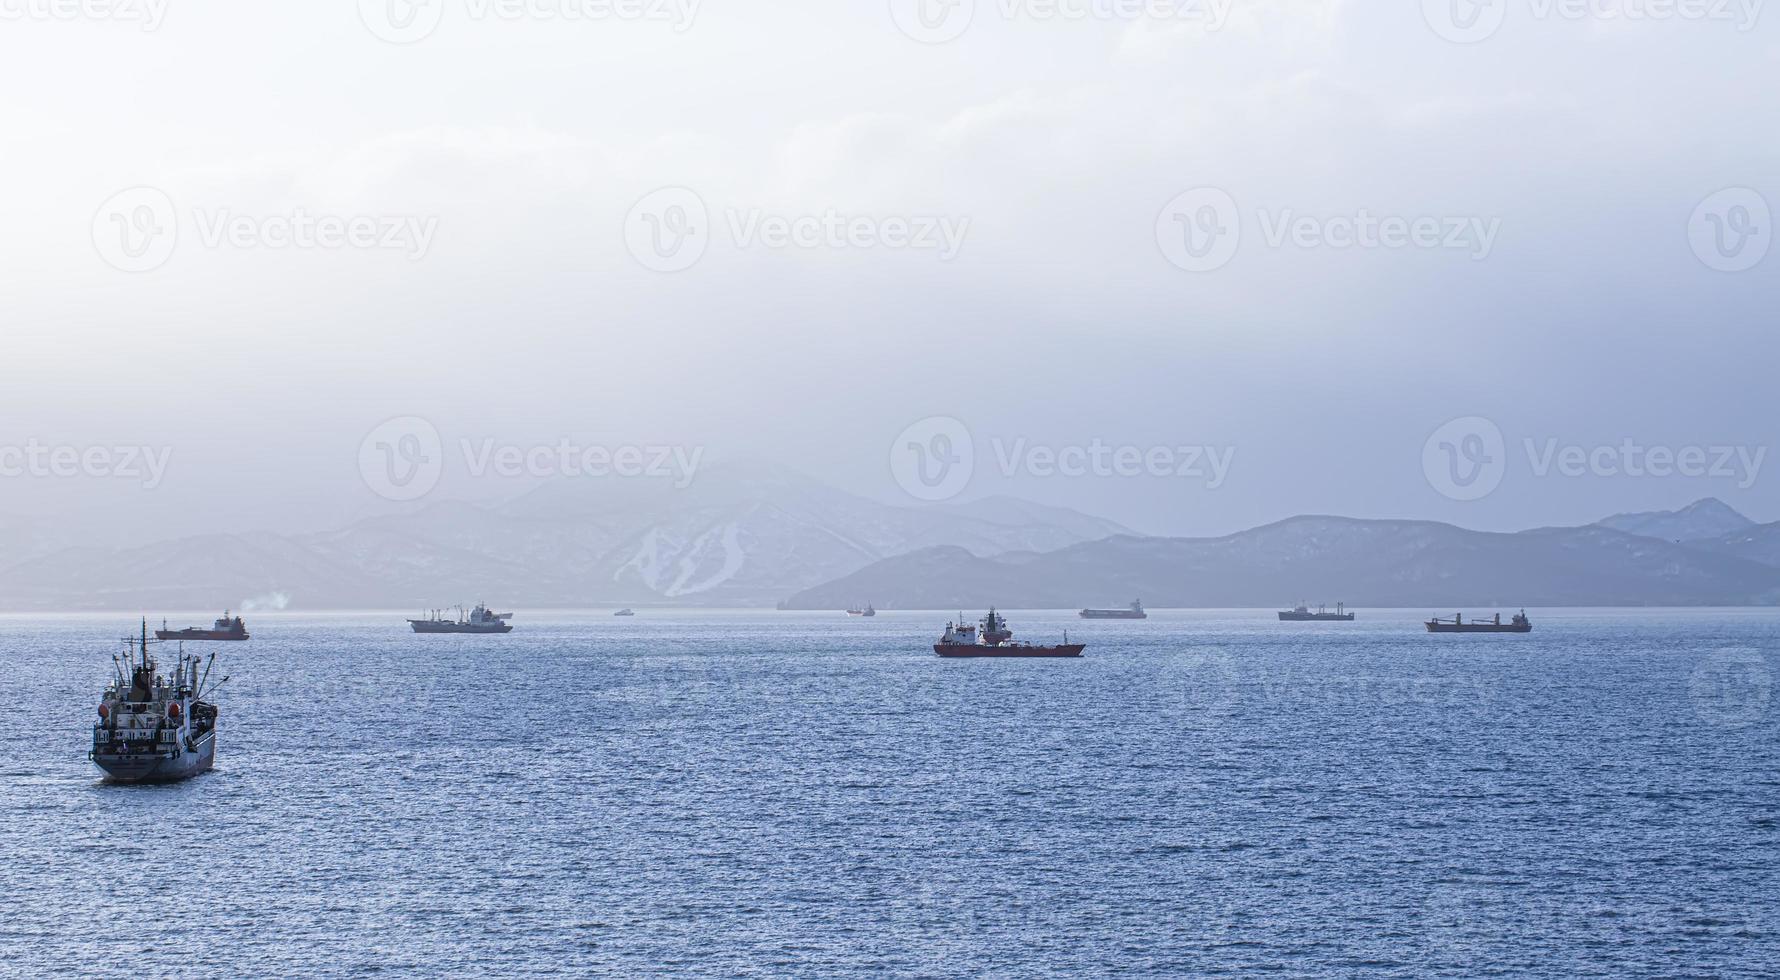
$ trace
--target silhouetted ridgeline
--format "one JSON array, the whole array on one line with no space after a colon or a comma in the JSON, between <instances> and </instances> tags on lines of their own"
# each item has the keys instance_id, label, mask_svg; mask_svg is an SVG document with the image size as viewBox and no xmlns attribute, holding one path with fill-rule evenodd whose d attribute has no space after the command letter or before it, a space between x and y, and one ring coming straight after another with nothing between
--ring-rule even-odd
<instances>
[{"instance_id":1,"label":"silhouetted ridgeline","mask_svg":"<svg viewBox=\"0 0 1780 980\"><path fill-rule=\"evenodd\" d=\"M1268 607L1307 597L1359 607L1438 607L1772 604L1780 600L1780 568L1702 547L1680 545L1601 526L1540 529L1508 534L1471 531L1440 523L1304 516L1218 539L1116 538L1080 544L1049 553L976 557L959 548L935 548L882 561L837 581L796 594L783 605L791 609L834 609L853 596L871 596L879 608L966 609L995 604L1010 608L1068 608L1140 597L1151 607Z\"/></svg>"}]
</instances>

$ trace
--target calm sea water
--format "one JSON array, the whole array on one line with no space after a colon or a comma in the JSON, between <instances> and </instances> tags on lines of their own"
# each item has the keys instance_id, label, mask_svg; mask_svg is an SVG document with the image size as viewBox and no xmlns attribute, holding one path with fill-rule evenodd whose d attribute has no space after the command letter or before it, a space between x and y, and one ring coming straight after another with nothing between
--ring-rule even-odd
<instances>
[{"instance_id":1,"label":"calm sea water","mask_svg":"<svg viewBox=\"0 0 1780 980\"><path fill-rule=\"evenodd\" d=\"M1234 973L1422 975L1775 975L1780 965L1780 718L1771 694L1780 659L1780 613L1737 611L1539 611L1533 636L1428 637L1410 612L1366 613L1357 625L1280 625L1261 612L1158 612L1149 622L1085 624L1056 613L1010 614L1021 636L1085 638L1090 656L1078 662L944 662L928 650L945 616L645 612L638 617L522 613L510 637L414 637L397 616L254 617L252 643L215 645L227 673L217 771L174 787L108 787L85 757L90 725L123 618L0 618L0 664L9 694L0 764L0 972L70 975L688 973L715 975L997 975Z\"/></svg>"}]
</instances>

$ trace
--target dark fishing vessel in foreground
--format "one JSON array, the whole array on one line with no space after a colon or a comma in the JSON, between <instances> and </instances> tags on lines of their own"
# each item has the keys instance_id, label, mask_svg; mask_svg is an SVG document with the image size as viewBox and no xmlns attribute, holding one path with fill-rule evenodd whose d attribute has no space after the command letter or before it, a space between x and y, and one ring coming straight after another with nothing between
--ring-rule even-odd
<instances>
[{"instance_id":1,"label":"dark fishing vessel in foreground","mask_svg":"<svg viewBox=\"0 0 1780 980\"><path fill-rule=\"evenodd\" d=\"M1326 610L1326 606L1320 606L1316 612L1311 612L1306 604L1301 603L1295 609L1288 611L1279 611L1278 616L1280 621L1296 622L1315 621L1335 621L1350 622L1355 620L1355 614L1346 611L1344 603L1338 603L1337 610L1332 613Z\"/></svg>"},{"instance_id":2,"label":"dark fishing vessel in foreground","mask_svg":"<svg viewBox=\"0 0 1780 980\"><path fill-rule=\"evenodd\" d=\"M169 629L164 619L163 627L155 632L156 639L163 641L247 641L250 637L242 618L226 612L224 617L216 620L212 629L208 630L194 627L177 630Z\"/></svg>"},{"instance_id":3,"label":"dark fishing vessel in foreground","mask_svg":"<svg viewBox=\"0 0 1780 980\"><path fill-rule=\"evenodd\" d=\"M1052 646L1042 646L1010 642L1013 634L1002 617L992 608L981 622L981 629L964 623L961 614L957 623L949 623L946 632L934 647L936 654L948 658L1073 658L1082 656L1086 644L1071 644L1065 631L1063 644Z\"/></svg>"},{"instance_id":4,"label":"dark fishing vessel in foreground","mask_svg":"<svg viewBox=\"0 0 1780 980\"><path fill-rule=\"evenodd\" d=\"M414 632L426 634L509 634L514 628L506 621L512 618L512 613L493 613L483 604L478 604L473 611L465 615L459 607L459 617L455 620L446 619L436 610L430 613L428 619L408 620Z\"/></svg>"},{"instance_id":5,"label":"dark fishing vessel in foreground","mask_svg":"<svg viewBox=\"0 0 1780 980\"><path fill-rule=\"evenodd\" d=\"M1493 620L1474 620L1466 623L1462 614L1457 614L1450 620L1436 618L1425 623L1429 633L1532 633L1532 624L1523 610L1506 623L1502 623L1501 613L1495 614Z\"/></svg>"},{"instance_id":6,"label":"dark fishing vessel in foreground","mask_svg":"<svg viewBox=\"0 0 1780 980\"><path fill-rule=\"evenodd\" d=\"M1134 600L1129 607L1122 609L1095 609L1089 608L1081 610L1079 614L1080 618L1094 620L1143 620L1149 618L1140 600Z\"/></svg>"},{"instance_id":7,"label":"dark fishing vessel in foreground","mask_svg":"<svg viewBox=\"0 0 1780 980\"><path fill-rule=\"evenodd\" d=\"M199 657L181 654L171 676L159 675L144 619L140 638L126 639L131 649L128 658L114 658L115 677L100 701L89 758L105 773L108 781L120 783L160 783L184 780L213 768L218 710L206 697L228 680L227 676L206 688L215 655L202 665Z\"/></svg>"}]
</instances>

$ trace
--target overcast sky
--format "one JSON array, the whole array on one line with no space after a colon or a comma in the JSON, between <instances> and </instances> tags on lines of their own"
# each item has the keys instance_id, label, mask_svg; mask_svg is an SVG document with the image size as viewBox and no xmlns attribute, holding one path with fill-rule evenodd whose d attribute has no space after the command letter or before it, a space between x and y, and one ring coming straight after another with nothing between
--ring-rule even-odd
<instances>
[{"instance_id":1,"label":"overcast sky","mask_svg":"<svg viewBox=\"0 0 1780 980\"><path fill-rule=\"evenodd\" d=\"M391 417L423 417L448 447L443 496L505 497L523 481L466 477L459 444L701 447L709 459L766 456L881 500L911 500L894 475L909 433L931 448L935 416L964 424L976 466L957 500L1003 491L1092 511L1156 533L1222 533L1301 512L1438 519L1491 530L1569 522L1718 495L1761 520L1780 520L1780 460L1755 466L1776 436L1777 275L1767 204L1780 198L1780 14L1756 4L1430 0L1210 0L1182 7L1101 0L859 0L625 0L527 0L322 0L277 4L195 0L0 0L0 330L0 446L149 446L173 450L161 482L25 472L0 478L0 512L110 529L311 529L390 507L361 474L361 443ZM1144 452L1144 472L1051 473L1031 447ZM1712 464L1696 475L1651 476L1635 462L1652 449L1686 461L1697 447ZM1479 446L1500 470L1487 494L1441 476L1477 466ZM1201 447L1229 463L1223 474L1183 475ZM1557 462L1572 448L1590 461L1571 476Z\"/></svg>"}]
</instances>

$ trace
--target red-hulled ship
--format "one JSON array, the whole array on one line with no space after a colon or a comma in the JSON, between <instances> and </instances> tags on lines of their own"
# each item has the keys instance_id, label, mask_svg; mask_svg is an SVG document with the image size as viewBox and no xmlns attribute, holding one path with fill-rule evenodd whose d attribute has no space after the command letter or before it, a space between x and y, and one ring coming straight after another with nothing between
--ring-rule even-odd
<instances>
[{"instance_id":1,"label":"red-hulled ship","mask_svg":"<svg viewBox=\"0 0 1780 980\"><path fill-rule=\"evenodd\" d=\"M1070 644L1066 631L1062 645L1042 646L1010 642L1013 634L1002 617L992 608L982 621L980 634L977 627L964 623L961 614L957 623L949 623L946 632L933 649L939 656L950 658L1073 658L1082 656L1086 644Z\"/></svg>"},{"instance_id":2,"label":"red-hulled ship","mask_svg":"<svg viewBox=\"0 0 1780 980\"><path fill-rule=\"evenodd\" d=\"M225 616L215 621L214 628L207 630L195 627L178 630L168 629L165 620L162 628L155 632L156 638L163 641L173 640L180 641L247 641L250 637L242 618L225 612Z\"/></svg>"}]
</instances>

